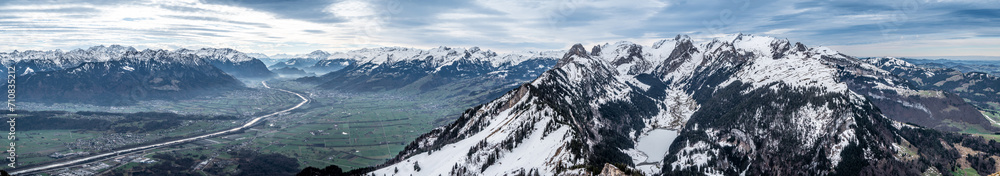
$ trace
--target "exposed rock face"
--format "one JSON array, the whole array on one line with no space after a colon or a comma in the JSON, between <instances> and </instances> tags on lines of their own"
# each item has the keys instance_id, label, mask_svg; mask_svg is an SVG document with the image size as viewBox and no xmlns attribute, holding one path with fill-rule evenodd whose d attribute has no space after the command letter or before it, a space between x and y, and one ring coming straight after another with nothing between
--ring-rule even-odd
<instances>
[{"instance_id":1,"label":"exposed rock face","mask_svg":"<svg viewBox=\"0 0 1000 176\"><path fill-rule=\"evenodd\" d=\"M625 176L626 174L613 165L609 164L606 163L600 174L597 175L600 176Z\"/></svg>"}]
</instances>

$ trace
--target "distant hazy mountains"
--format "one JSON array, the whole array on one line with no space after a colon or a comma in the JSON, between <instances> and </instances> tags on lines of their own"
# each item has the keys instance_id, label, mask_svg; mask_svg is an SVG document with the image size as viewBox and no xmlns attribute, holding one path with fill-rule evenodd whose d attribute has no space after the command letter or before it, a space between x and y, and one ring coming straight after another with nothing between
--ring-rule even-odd
<instances>
[{"instance_id":1,"label":"distant hazy mountains","mask_svg":"<svg viewBox=\"0 0 1000 176\"><path fill-rule=\"evenodd\" d=\"M192 54L206 61L210 64L233 76L243 78L268 78L276 75L269 71L264 63L260 60L249 56L241 52L231 49L226 48L222 49L208 48L204 48L199 50L193 50L181 49L175 52L186 54Z\"/></svg>"},{"instance_id":2,"label":"distant hazy mountains","mask_svg":"<svg viewBox=\"0 0 1000 176\"><path fill-rule=\"evenodd\" d=\"M310 73L298 68L294 67L281 67L283 68L273 69L271 71L281 76L294 77L317 76L313 73Z\"/></svg>"},{"instance_id":3,"label":"distant hazy mountains","mask_svg":"<svg viewBox=\"0 0 1000 176\"><path fill-rule=\"evenodd\" d=\"M1000 72L1000 61L955 61L903 59L902 64L882 65L883 69L891 71L895 74L903 78L909 79L913 85L926 89L941 90L955 93L981 107L997 110L1000 110L1000 78L997 77ZM905 63L910 61L923 62L921 65ZM884 60L887 58L873 58L870 60L876 60L880 59ZM943 64L935 64L939 62Z\"/></svg>"},{"instance_id":4,"label":"distant hazy mountains","mask_svg":"<svg viewBox=\"0 0 1000 176\"><path fill-rule=\"evenodd\" d=\"M876 94L869 93L885 114L907 113L898 116L905 116L915 120L906 121L921 125L945 130L956 131L964 130L958 127L969 125L982 126L990 131L998 131L987 119L979 118L980 113L978 109L986 111L993 111L1000 110L1000 90L1000 78L981 72L964 73L955 69L927 68L917 66L902 59L889 57L880 58L866 58L865 61L901 79L898 84L922 91L917 92L897 91L882 91ZM901 95L908 98L896 99Z\"/></svg>"},{"instance_id":5,"label":"distant hazy mountains","mask_svg":"<svg viewBox=\"0 0 1000 176\"><path fill-rule=\"evenodd\" d=\"M357 61L349 58L331 58L332 54L321 50L317 50L307 54L293 55L277 55L274 57L282 57L283 59L269 66L270 68L274 69L293 68L305 71L310 74L320 75L339 70Z\"/></svg>"},{"instance_id":6,"label":"distant hazy mountains","mask_svg":"<svg viewBox=\"0 0 1000 176\"><path fill-rule=\"evenodd\" d=\"M126 104L145 99L176 99L189 97L215 91L237 89L245 87L235 77L258 78L266 78L273 75L262 62L232 49L207 49L193 50L181 49L176 51L158 50L148 50L139 51L131 47L113 46L98 46L64 52L59 50L53 51L16 51L8 53L0 53L0 57L4 66L14 65L17 69L18 99L25 101L48 102L75 102L113 105Z\"/></svg>"},{"instance_id":7,"label":"distant hazy mountains","mask_svg":"<svg viewBox=\"0 0 1000 176\"><path fill-rule=\"evenodd\" d=\"M991 74L994 76L1000 76L1000 60L959 60L937 59L922 59L900 58L904 60L920 67L928 68L933 69L944 69L948 68L960 71L964 73L979 72Z\"/></svg>"}]
</instances>

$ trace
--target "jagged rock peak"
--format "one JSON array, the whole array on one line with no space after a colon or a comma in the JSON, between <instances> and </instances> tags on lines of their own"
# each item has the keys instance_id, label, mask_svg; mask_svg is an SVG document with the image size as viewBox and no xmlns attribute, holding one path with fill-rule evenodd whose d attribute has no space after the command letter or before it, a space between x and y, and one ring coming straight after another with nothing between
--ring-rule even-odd
<instances>
[{"instance_id":1,"label":"jagged rock peak","mask_svg":"<svg viewBox=\"0 0 1000 176\"><path fill-rule=\"evenodd\" d=\"M564 55L562 59L558 61L555 67L560 67L573 61L575 57L573 56L586 58L590 57L583 45L579 43L578 43L574 45L573 45L569 51Z\"/></svg>"},{"instance_id":2,"label":"jagged rock peak","mask_svg":"<svg viewBox=\"0 0 1000 176\"><path fill-rule=\"evenodd\" d=\"M804 51L808 50L808 47L803 44L799 42L796 42L795 45L796 50L802 52L800 51Z\"/></svg>"},{"instance_id":3,"label":"jagged rock peak","mask_svg":"<svg viewBox=\"0 0 1000 176\"><path fill-rule=\"evenodd\" d=\"M600 56L608 62L612 63L612 65L616 66L629 63L640 62L644 62L645 60L643 56L643 46L631 42L625 41L621 41L611 45L606 44L602 47Z\"/></svg>"},{"instance_id":4,"label":"jagged rock peak","mask_svg":"<svg viewBox=\"0 0 1000 176\"><path fill-rule=\"evenodd\" d=\"M692 41L690 37L686 35L678 35L671 39L663 39L658 41L653 44L651 48L655 50L656 49L660 49L664 47L674 47L680 45L688 44L693 46ZM664 49L668 49L672 50L672 48L666 48ZM672 44L674 45L669 45Z\"/></svg>"},{"instance_id":5,"label":"jagged rock peak","mask_svg":"<svg viewBox=\"0 0 1000 176\"><path fill-rule=\"evenodd\" d=\"M591 54L593 56L600 56L601 51L601 47L598 45L596 45L592 47Z\"/></svg>"},{"instance_id":6,"label":"jagged rock peak","mask_svg":"<svg viewBox=\"0 0 1000 176\"><path fill-rule=\"evenodd\" d=\"M734 42L739 40L743 40L743 36L748 36L750 35L746 35L742 33L737 33L739 34L735 35Z\"/></svg>"},{"instance_id":7,"label":"jagged rock peak","mask_svg":"<svg viewBox=\"0 0 1000 176\"><path fill-rule=\"evenodd\" d=\"M578 44L573 45L569 51L568 54L585 55L586 55L586 51L587 52L583 45L578 43Z\"/></svg>"}]
</instances>

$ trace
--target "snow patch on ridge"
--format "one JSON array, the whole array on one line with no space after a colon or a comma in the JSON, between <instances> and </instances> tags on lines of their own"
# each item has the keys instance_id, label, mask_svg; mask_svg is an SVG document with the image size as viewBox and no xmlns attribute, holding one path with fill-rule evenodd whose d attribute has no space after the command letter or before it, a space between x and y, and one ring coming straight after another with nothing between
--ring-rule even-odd
<instances>
[{"instance_id":1,"label":"snow patch on ridge","mask_svg":"<svg viewBox=\"0 0 1000 176\"><path fill-rule=\"evenodd\" d=\"M18 76L22 76L36 72L31 68L30 67L26 67L25 71L21 74Z\"/></svg>"},{"instance_id":2,"label":"snow patch on ridge","mask_svg":"<svg viewBox=\"0 0 1000 176\"><path fill-rule=\"evenodd\" d=\"M820 53L828 54L831 52L824 50L810 50L816 54L790 53L784 58L771 59L769 54L761 56L761 53L753 60L753 64L746 69L740 70L735 78L727 81L724 85L731 83L737 79L745 83L749 83L756 87L761 87L776 82L782 82L793 87L815 87L825 89L829 92L845 92L849 89L846 84L838 82L838 77L837 70L822 61ZM775 86L770 88L777 89Z\"/></svg>"}]
</instances>

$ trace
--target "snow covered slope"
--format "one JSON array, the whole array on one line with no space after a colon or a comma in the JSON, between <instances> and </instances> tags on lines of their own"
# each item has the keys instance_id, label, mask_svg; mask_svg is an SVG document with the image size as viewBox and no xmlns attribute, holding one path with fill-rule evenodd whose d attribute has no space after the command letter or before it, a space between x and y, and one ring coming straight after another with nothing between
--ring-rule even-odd
<instances>
[{"instance_id":1,"label":"snow covered slope","mask_svg":"<svg viewBox=\"0 0 1000 176\"><path fill-rule=\"evenodd\" d=\"M910 129L885 117L868 97L855 91L860 86L880 85L902 91L911 88L898 86L898 80L875 66L824 47L809 48L802 44L774 38L739 34L695 45L686 35L660 41L649 47L627 42L594 46L589 53L582 45L574 45L552 69L541 74L538 78L511 91L491 102L469 109L452 124L435 129L415 140L396 157L372 172L377 175L509 175L538 173L544 175L598 173L609 163L626 173L678 175L683 174L733 175L742 174L758 175L897 174L915 174L928 168L925 164L906 164L897 159L898 145L906 141L897 134ZM637 146L650 136L670 141L665 154ZM676 131L677 135L652 134L661 130ZM427 59L436 63L453 63L443 59ZM870 76L874 79L856 79Z\"/></svg>"}]
</instances>

